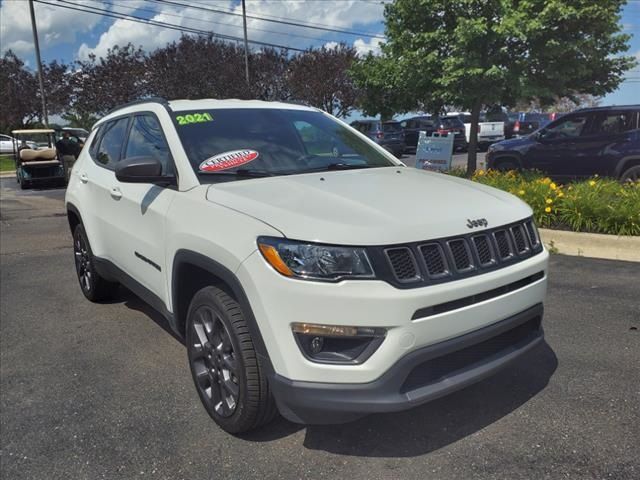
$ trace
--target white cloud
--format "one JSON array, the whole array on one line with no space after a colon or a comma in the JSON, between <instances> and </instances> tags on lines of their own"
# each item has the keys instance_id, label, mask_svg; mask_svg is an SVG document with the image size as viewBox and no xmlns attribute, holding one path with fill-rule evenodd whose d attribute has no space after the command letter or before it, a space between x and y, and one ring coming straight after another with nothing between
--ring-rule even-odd
<instances>
[{"instance_id":1,"label":"white cloud","mask_svg":"<svg viewBox=\"0 0 640 480\"><path fill-rule=\"evenodd\" d=\"M78 34L87 32L94 28L100 20L100 16L61 8L56 8L48 5L36 3L34 7L41 48L74 42ZM4 52L10 49L20 56L34 52L31 24L29 16L29 7L27 1L9 0L4 0L0 6L0 50Z\"/></svg>"},{"instance_id":2,"label":"white cloud","mask_svg":"<svg viewBox=\"0 0 640 480\"><path fill-rule=\"evenodd\" d=\"M334 41L331 41L324 44L324 47L329 50L334 49L336 49L339 45L339 43Z\"/></svg>"},{"instance_id":3,"label":"white cloud","mask_svg":"<svg viewBox=\"0 0 640 480\"><path fill-rule=\"evenodd\" d=\"M265 0L258 2L247 2L247 15L295 19L303 19L301 23L313 23L327 25L338 29L369 30L371 24L382 21L383 5L351 0L302 2L294 0ZM242 37L242 17L204 11L194 7L199 6L217 10L232 11L238 14L242 13L241 5L237 1L230 0L225 3L185 2L180 3L190 3L191 7L182 8L162 3L157 14L151 17L155 20L220 34ZM93 46L83 42L78 51L78 57L85 59L91 53L101 56L116 45L122 46L131 43L150 51L180 37L180 32L159 27L155 27L117 19ZM247 22L249 39L258 41L290 46L303 49L312 44L317 44L328 38L336 38L337 34L324 31L262 21L249 18ZM131 8L121 8L116 6L113 10L132 14ZM338 43L333 40L323 42L329 48ZM379 42L372 38L371 48L375 49ZM143 8L150 8L150 3L145 2ZM366 48L366 42L362 41L362 48Z\"/></svg>"},{"instance_id":4,"label":"white cloud","mask_svg":"<svg viewBox=\"0 0 640 480\"><path fill-rule=\"evenodd\" d=\"M354 43L354 48L356 49L356 53L360 56L362 56L372 52L375 56L381 54L380 45L385 41L379 38L371 38L367 41L363 40L362 38L358 38Z\"/></svg>"}]
</instances>

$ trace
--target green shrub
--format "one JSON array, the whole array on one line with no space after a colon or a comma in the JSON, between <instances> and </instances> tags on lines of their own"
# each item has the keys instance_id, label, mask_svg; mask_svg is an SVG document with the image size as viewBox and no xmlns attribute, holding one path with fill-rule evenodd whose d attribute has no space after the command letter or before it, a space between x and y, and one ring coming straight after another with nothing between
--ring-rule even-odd
<instances>
[{"instance_id":1,"label":"green shrub","mask_svg":"<svg viewBox=\"0 0 640 480\"><path fill-rule=\"evenodd\" d=\"M534 212L534 217L538 226L565 229L576 231L623 235L640 235L640 182L622 184L614 180L595 177L587 180L563 185L559 185L539 173L529 171L520 173L477 170L472 180L512 193L530 205Z\"/></svg>"}]
</instances>

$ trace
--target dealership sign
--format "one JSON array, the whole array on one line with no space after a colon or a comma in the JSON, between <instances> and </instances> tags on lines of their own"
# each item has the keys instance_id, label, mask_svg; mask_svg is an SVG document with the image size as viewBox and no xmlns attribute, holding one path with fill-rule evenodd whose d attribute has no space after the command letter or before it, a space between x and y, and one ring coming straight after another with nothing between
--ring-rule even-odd
<instances>
[{"instance_id":1,"label":"dealership sign","mask_svg":"<svg viewBox=\"0 0 640 480\"><path fill-rule=\"evenodd\" d=\"M450 170L452 158L454 135L446 135L442 136L438 134L431 136L427 136L425 131L421 131L419 135L419 139L416 151L416 168L428 170L445 171Z\"/></svg>"}]
</instances>

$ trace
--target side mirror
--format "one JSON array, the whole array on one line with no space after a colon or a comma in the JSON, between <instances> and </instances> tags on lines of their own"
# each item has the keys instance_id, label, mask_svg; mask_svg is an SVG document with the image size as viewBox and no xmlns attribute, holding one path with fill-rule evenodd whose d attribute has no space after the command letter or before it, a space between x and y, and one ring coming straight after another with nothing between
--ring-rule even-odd
<instances>
[{"instance_id":1,"label":"side mirror","mask_svg":"<svg viewBox=\"0 0 640 480\"><path fill-rule=\"evenodd\" d=\"M162 175L162 165L159 160L152 157L131 157L121 161L116 165L115 172L117 180L124 183L149 183L164 186L175 184L175 177L172 176Z\"/></svg>"}]
</instances>

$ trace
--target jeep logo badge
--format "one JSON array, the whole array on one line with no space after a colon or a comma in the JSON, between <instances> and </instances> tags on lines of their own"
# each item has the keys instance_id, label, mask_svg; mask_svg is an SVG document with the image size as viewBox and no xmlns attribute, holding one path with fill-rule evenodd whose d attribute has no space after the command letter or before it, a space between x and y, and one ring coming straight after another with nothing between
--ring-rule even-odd
<instances>
[{"instance_id":1,"label":"jeep logo badge","mask_svg":"<svg viewBox=\"0 0 640 480\"><path fill-rule=\"evenodd\" d=\"M488 221L484 218L479 218L481 219L477 219L473 220L467 219L467 223L468 222L466 226L471 229L472 228L483 226L481 227L487 227L488 225Z\"/></svg>"}]
</instances>

